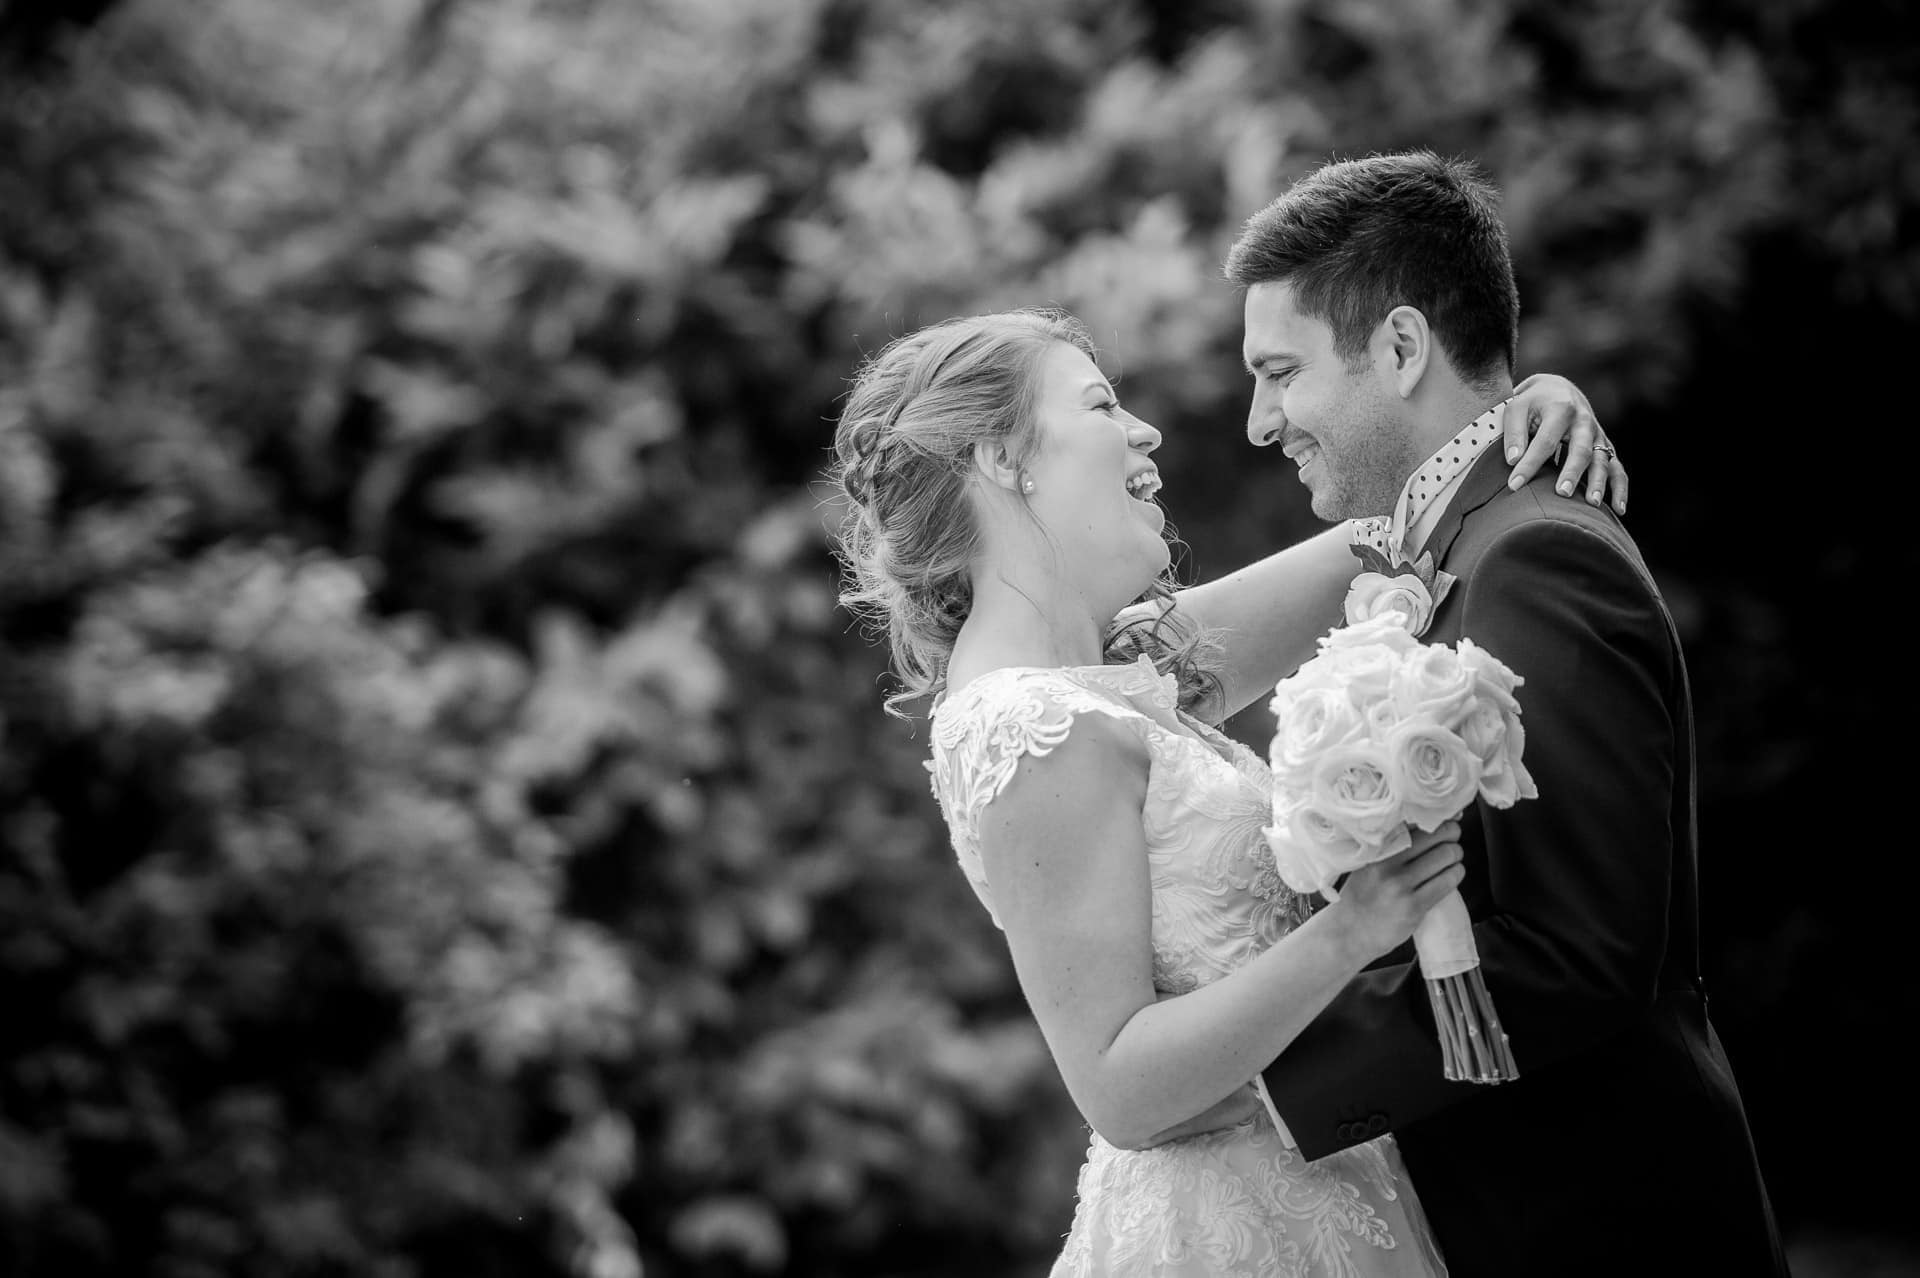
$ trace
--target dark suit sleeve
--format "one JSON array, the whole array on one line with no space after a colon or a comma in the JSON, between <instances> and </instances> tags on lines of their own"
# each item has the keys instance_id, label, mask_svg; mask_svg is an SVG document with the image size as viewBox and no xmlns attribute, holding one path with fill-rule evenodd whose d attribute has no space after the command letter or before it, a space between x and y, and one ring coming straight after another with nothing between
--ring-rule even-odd
<instances>
[{"instance_id":1,"label":"dark suit sleeve","mask_svg":"<svg viewBox=\"0 0 1920 1278\"><path fill-rule=\"evenodd\" d=\"M1569 522L1536 518L1500 534L1463 583L1463 633L1519 673L1526 762L1540 795L1501 811L1477 803L1463 823L1483 837L1484 861L1469 855L1469 874L1483 873L1488 904L1478 911L1474 932L1486 980L1523 1078L1606 1038L1651 1004L1663 963L1674 836L1669 823L1677 757L1671 690L1680 675L1657 595L1636 564L1606 538ZM1415 965L1397 962L1363 972L1263 1075L1277 1109L1309 1159L1401 1127L1485 1090L1485 1086L1445 1081L1423 981Z\"/></svg>"}]
</instances>

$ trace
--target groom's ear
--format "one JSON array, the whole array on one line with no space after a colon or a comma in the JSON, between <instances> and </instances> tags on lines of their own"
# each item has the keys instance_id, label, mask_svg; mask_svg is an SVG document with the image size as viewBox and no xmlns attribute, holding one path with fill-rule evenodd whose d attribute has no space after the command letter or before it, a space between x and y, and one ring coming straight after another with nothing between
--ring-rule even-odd
<instances>
[{"instance_id":1,"label":"groom's ear","mask_svg":"<svg viewBox=\"0 0 1920 1278\"><path fill-rule=\"evenodd\" d=\"M1005 438L977 442L974 449L975 469L991 484L1010 492L1019 492L1021 485L1021 469L1014 461L1008 451Z\"/></svg>"},{"instance_id":2,"label":"groom's ear","mask_svg":"<svg viewBox=\"0 0 1920 1278\"><path fill-rule=\"evenodd\" d=\"M1415 307L1401 304L1393 308L1382 320L1375 333L1376 355L1393 380L1396 391L1403 398L1409 398L1419 384L1434 356L1433 335L1424 314Z\"/></svg>"}]
</instances>

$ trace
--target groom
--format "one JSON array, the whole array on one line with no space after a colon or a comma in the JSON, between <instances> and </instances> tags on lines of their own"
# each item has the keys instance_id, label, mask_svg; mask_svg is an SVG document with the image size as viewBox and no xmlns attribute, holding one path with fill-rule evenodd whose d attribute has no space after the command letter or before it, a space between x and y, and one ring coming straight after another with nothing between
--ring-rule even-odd
<instances>
[{"instance_id":1,"label":"groom","mask_svg":"<svg viewBox=\"0 0 1920 1278\"><path fill-rule=\"evenodd\" d=\"M1245 294L1244 358L1256 381L1247 434L1255 445L1280 444L1325 521L1385 515L1388 553L1433 561L1457 579L1422 638L1450 645L1465 635L1520 673L1526 760L1540 797L1499 811L1477 803L1462 819L1468 905L1485 977L1522 1076L1498 1087L1446 1081L1423 981L1407 950L1359 976L1262 1077L1282 1125L1310 1160L1392 1131L1453 1275L1782 1275L1787 1271L1736 1085L1708 1015L1699 973L1693 729L1686 672L1675 627L1631 537L1607 509L1555 491L1549 471L1515 492L1497 447L1515 353L1518 299L1495 192L1464 164L1417 152L1325 165L1248 221L1225 266Z\"/></svg>"}]
</instances>

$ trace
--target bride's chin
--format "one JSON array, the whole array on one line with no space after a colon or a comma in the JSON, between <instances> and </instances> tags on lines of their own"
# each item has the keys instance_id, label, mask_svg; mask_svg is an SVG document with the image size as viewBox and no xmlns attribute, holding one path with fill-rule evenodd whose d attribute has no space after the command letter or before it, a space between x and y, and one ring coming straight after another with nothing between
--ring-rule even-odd
<instances>
[{"instance_id":1,"label":"bride's chin","mask_svg":"<svg viewBox=\"0 0 1920 1278\"><path fill-rule=\"evenodd\" d=\"M1136 558L1120 559L1125 563L1128 575L1123 582L1120 578L1108 577L1111 584L1126 592L1126 596L1117 607L1123 608L1144 599L1164 577L1170 568L1172 559L1171 548L1163 541L1159 541L1155 550L1147 551L1142 547ZM1110 569L1120 557L1109 553L1108 565ZM1120 556L1135 554L1133 551L1123 551Z\"/></svg>"},{"instance_id":2,"label":"bride's chin","mask_svg":"<svg viewBox=\"0 0 1920 1278\"><path fill-rule=\"evenodd\" d=\"M1170 555L1160 557L1151 573L1144 573L1133 583L1134 589L1129 599L1136 600L1145 597L1163 577L1171 566Z\"/></svg>"}]
</instances>

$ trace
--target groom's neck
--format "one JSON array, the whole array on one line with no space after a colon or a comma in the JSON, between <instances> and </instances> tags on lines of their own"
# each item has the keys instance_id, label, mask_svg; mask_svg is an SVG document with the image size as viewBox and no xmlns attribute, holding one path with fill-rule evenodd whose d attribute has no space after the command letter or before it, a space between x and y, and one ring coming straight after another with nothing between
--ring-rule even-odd
<instances>
[{"instance_id":1,"label":"groom's neck","mask_svg":"<svg viewBox=\"0 0 1920 1278\"><path fill-rule=\"evenodd\" d=\"M1422 388L1423 392L1415 402L1410 442L1413 459L1408 469L1409 475L1478 416L1512 394L1512 382L1504 376L1490 387L1475 387L1448 377L1442 384Z\"/></svg>"}]
</instances>

